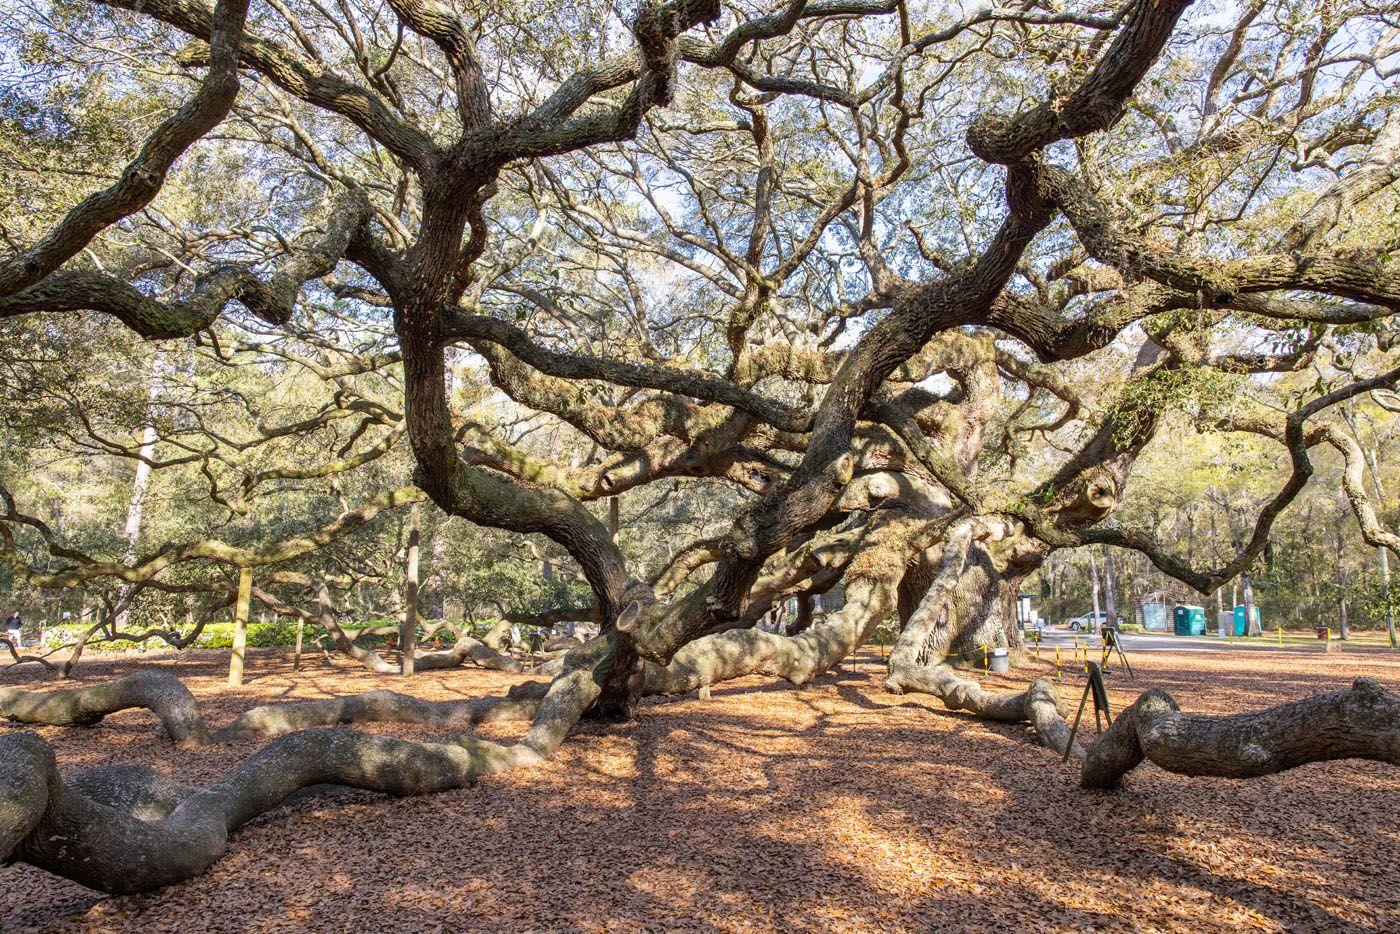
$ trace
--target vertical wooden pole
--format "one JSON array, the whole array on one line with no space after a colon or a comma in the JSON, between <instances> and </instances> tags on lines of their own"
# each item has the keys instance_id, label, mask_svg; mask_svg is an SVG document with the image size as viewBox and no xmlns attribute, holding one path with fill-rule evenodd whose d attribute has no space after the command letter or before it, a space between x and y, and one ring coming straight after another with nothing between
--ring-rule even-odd
<instances>
[{"instance_id":1,"label":"vertical wooden pole","mask_svg":"<svg viewBox=\"0 0 1400 934\"><path fill-rule=\"evenodd\" d=\"M238 686L242 684L252 581L252 568L244 567L240 571L234 626L233 643L228 680L229 686Z\"/></svg>"},{"instance_id":2,"label":"vertical wooden pole","mask_svg":"<svg viewBox=\"0 0 1400 934\"><path fill-rule=\"evenodd\" d=\"M409 676L414 673L414 654L416 646L417 608L419 585L419 503L413 503L410 508L410 526L407 545L405 599L405 610L400 632L400 642L402 654L402 675Z\"/></svg>"},{"instance_id":3,"label":"vertical wooden pole","mask_svg":"<svg viewBox=\"0 0 1400 934\"><path fill-rule=\"evenodd\" d=\"M296 631L294 657L294 671L299 670L303 646L304 624L304 619L298 616L296 624Z\"/></svg>"}]
</instances>

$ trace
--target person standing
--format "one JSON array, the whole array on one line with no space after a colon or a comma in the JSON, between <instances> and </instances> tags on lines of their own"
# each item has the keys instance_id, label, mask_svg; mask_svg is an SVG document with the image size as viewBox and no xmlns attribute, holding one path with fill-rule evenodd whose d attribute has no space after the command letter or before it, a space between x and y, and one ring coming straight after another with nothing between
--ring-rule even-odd
<instances>
[{"instance_id":1,"label":"person standing","mask_svg":"<svg viewBox=\"0 0 1400 934\"><path fill-rule=\"evenodd\" d=\"M16 610L11 613L5 621L5 625L6 637L16 649L22 647L22 622L19 612Z\"/></svg>"}]
</instances>

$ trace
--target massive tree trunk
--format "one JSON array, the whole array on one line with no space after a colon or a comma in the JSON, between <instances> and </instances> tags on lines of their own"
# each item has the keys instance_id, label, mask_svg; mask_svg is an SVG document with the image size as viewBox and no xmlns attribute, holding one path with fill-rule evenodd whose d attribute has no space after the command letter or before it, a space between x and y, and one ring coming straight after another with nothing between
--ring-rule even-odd
<instances>
[{"instance_id":1,"label":"massive tree trunk","mask_svg":"<svg viewBox=\"0 0 1400 934\"><path fill-rule=\"evenodd\" d=\"M986 650L999 647L1015 651L1024 645L1014 609L1023 580L1043 559L1043 551L1014 531L995 524L988 526L970 523L957 527L941 547L924 551L908 568L900 584L902 632L891 654L891 669L928 663L938 664L950 658L980 659Z\"/></svg>"}]
</instances>

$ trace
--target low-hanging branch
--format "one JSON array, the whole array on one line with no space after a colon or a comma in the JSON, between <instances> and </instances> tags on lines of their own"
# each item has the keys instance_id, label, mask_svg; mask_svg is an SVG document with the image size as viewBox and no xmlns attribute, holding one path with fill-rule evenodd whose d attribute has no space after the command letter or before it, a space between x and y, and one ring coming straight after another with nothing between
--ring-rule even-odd
<instances>
[{"instance_id":1,"label":"low-hanging branch","mask_svg":"<svg viewBox=\"0 0 1400 934\"><path fill-rule=\"evenodd\" d=\"M286 562L313 552L358 530L384 512L427 499L416 487L405 487L374 497L359 508L348 512L322 528L272 544L241 547L210 539L165 546L155 553L131 563L99 560L63 546L49 527L39 519L19 512L12 496L0 487L0 496L6 509L0 516L0 554L16 576L42 588L72 587L95 579L108 578L132 584L148 581L169 568L186 562L203 560L235 567L257 567ZM41 571L24 564L19 557L11 523L34 528L43 538L51 554L74 561L71 566L57 571Z\"/></svg>"},{"instance_id":2,"label":"low-hanging branch","mask_svg":"<svg viewBox=\"0 0 1400 934\"><path fill-rule=\"evenodd\" d=\"M513 687L506 696L457 701L426 701L389 691L263 706L246 711L225 727L210 730L194 696L176 676L163 670L144 670L110 682L53 691L29 691L17 688L0 688L0 716L21 723L56 726L91 726L119 710L148 709L159 718L166 733L177 745L195 746L266 739L303 729L369 722L398 722L444 729L458 729L481 723L532 718L550 685L532 681Z\"/></svg>"}]
</instances>

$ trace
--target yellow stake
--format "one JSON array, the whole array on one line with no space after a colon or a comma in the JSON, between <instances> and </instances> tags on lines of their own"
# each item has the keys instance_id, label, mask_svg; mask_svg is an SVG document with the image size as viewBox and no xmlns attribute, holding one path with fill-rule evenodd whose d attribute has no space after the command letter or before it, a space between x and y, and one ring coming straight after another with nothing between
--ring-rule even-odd
<instances>
[{"instance_id":1,"label":"yellow stake","mask_svg":"<svg viewBox=\"0 0 1400 934\"><path fill-rule=\"evenodd\" d=\"M1056 646L1055 653L1056 675L1057 680L1061 679L1062 675L1061 666L1061 651L1059 646Z\"/></svg>"},{"instance_id":2,"label":"yellow stake","mask_svg":"<svg viewBox=\"0 0 1400 934\"><path fill-rule=\"evenodd\" d=\"M1277 627L1278 637L1278 644L1283 647L1283 636L1281 624Z\"/></svg>"}]
</instances>

